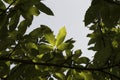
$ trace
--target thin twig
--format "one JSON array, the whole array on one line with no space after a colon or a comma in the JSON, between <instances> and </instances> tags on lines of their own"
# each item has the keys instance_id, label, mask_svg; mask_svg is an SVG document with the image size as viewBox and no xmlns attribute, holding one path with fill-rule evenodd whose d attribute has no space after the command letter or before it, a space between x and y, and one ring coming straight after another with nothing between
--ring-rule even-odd
<instances>
[{"instance_id":1,"label":"thin twig","mask_svg":"<svg viewBox=\"0 0 120 80\"><path fill-rule=\"evenodd\" d=\"M2 13L1 12L0 16L4 14L12 5L17 1L15 0L6 8L6 9L1 11Z\"/></svg>"},{"instance_id":2,"label":"thin twig","mask_svg":"<svg viewBox=\"0 0 120 80\"><path fill-rule=\"evenodd\" d=\"M10 57L19 45L19 41L18 43L14 48L10 54L8 55L8 59Z\"/></svg>"},{"instance_id":3,"label":"thin twig","mask_svg":"<svg viewBox=\"0 0 120 80\"><path fill-rule=\"evenodd\" d=\"M14 0L6 9L6 11L14 4L17 0Z\"/></svg>"}]
</instances>

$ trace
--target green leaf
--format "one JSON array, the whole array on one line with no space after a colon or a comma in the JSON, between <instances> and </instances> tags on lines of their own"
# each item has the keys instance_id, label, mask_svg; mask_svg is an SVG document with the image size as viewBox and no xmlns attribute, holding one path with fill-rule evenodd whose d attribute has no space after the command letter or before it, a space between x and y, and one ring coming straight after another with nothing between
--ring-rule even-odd
<instances>
[{"instance_id":1,"label":"green leaf","mask_svg":"<svg viewBox=\"0 0 120 80\"><path fill-rule=\"evenodd\" d=\"M55 73L53 76L59 80L65 80L66 79L64 74L62 73Z\"/></svg>"},{"instance_id":2,"label":"green leaf","mask_svg":"<svg viewBox=\"0 0 120 80\"><path fill-rule=\"evenodd\" d=\"M53 50L53 46L48 45L44 44L42 44L38 47L41 54L42 53L49 52Z\"/></svg>"},{"instance_id":3,"label":"green leaf","mask_svg":"<svg viewBox=\"0 0 120 80\"><path fill-rule=\"evenodd\" d=\"M9 25L9 30L11 31L15 30L15 29L17 26L19 22L20 17L20 13L19 12L15 12L17 13L13 13L15 14L11 17Z\"/></svg>"},{"instance_id":4,"label":"green leaf","mask_svg":"<svg viewBox=\"0 0 120 80\"><path fill-rule=\"evenodd\" d=\"M14 2L14 0L3 0L7 3L10 4ZM16 1L17 1L18 0L16 0Z\"/></svg>"},{"instance_id":5,"label":"green leaf","mask_svg":"<svg viewBox=\"0 0 120 80\"><path fill-rule=\"evenodd\" d=\"M58 47L62 42L63 44L63 42L65 38L67 33L66 34L66 30L65 27L62 27L59 31L59 32L56 38L56 47Z\"/></svg>"},{"instance_id":6,"label":"green leaf","mask_svg":"<svg viewBox=\"0 0 120 80\"><path fill-rule=\"evenodd\" d=\"M81 58L76 58L75 61L75 63L80 64L88 64L90 60L86 57L79 57Z\"/></svg>"},{"instance_id":7,"label":"green leaf","mask_svg":"<svg viewBox=\"0 0 120 80\"><path fill-rule=\"evenodd\" d=\"M120 55L119 51L116 55L114 62L117 64L120 63Z\"/></svg>"},{"instance_id":8,"label":"green leaf","mask_svg":"<svg viewBox=\"0 0 120 80\"><path fill-rule=\"evenodd\" d=\"M82 53L80 49L79 49L75 51L75 55L77 56L81 56Z\"/></svg>"},{"instance_id":9,"label":"green leaf","mask_svg":"<svg viewBox=\"0 0 120 80\"><path fill-rule=\"evenodd\" d=\"M47 14L48 15L54 15L52 11L45 5L41 2L40 2L35 5L40 11L41 11Z\"/></svg>"},{"instance_id":10,"label":"green leaf","mask_svg":"<svg viewBox=\"0 0 120 80\"><path fill-rule=\"evenodd\" d=\"M8 35L8 28L7 30L8 20L9 20L7 15L5 14L1 15L0 16L0 39L5 39Z\"/></svg>"},{"instance_id":11,"label":"green leaf","mask_svg":"<svg viewBox=\"0 0 120 80\"><path fill-rule=\"evenodd\" d=\"M22 35L26 32L28 25L29 24L27 20L23 20L19 25L18 28L18 32L21 36Z\"/></svg>"},{"instance_id":12,"label":"green leaf","mask_svg":"<svg viewBox=\"0 0 120 80\"><path fill-rule=\"evenodd\" d=\"M35 69L34 65L33 65L19 64L18 65L14 65L16 66L12 68L9 74L8 80L9 79L10 80L23 80L21 79L29 80L37 76L39 76L39 74L40 72L35 70ZM31 72L32 72L32 73L31 74ZM17 73L17 74L16 75L16 73ZM29 73L29 74L28 75L28 73Z\"/></svg>"},{"instance_id":13,"label":"green leaf","mask_svg":"<svg viewBox=\"0 0 120 80\"><path fill-rule=\"evenodd\" d=\"M45 32L45 37L48 42L53 46L55 45L55 36L54 36L52 31L48 31L50 32Z\"/></svg>"},{"instance_id":14,"label":"green leaf","mask_svg":"<svg viewBox=\"0 0 120 80\"><path fill-rule=\"evenodd\" d=\"M85 26L90 25L88 24L93 23L98 16L99 11L98 10L100 6L101 5L93 5L89 7L85 14L85 20L84 18L85 24Z\"/></svg>"},{"instance_id":15,"label":"green leaf","mask_svg":"<svg viewBox=\"0 0 120 80\"><path fill-rule=\"evenodd\" d=\"M0 16L0 30L5 24L6 26L7 18L7 14L3 14L1 15Z\"/></svg>"},{"instance_id":16,"label":"green leaf","mask_svg":"<svg viewBox=\"0 0 120 80\"><path fill-rule=\"evenodd\" d=\"M31 42L30 42L26 44L27 48L31 49L35 49L38 50L38 48L36 44Z\"/></svg>"},{"instance_id":17,"label":"green leaf","mask_svg":"<svg viewBox=\"0 0 120 80\"><path fill-rule=\"evenodd\" d=\"M29 35L33 38L37 39L42 37L44 33L43 34L44 29L43 31L41 27L40 27L38 28L37 28L30 32Z\"/></svg>"},{"instance_id":18,"label":"green leaf","mask_svg":"<svg viewBox=\"0 0 120 80\"><path fill-rule=\"evenodd\" d=\"M76 59L80 57L82 53L81 50L76 50L75 53L74 53L72 58L75 59Z\"/></svg>"},{"instance_id":19,"label":"green leaf","mask_svg":"<svg viewBox=\"0 0 120 80\"><path fill-rule=\"evenodd\" d=\"M109 45L105 48L101 49L101 50L96 52L94 56L94 60L93 61L96 66L101 67L105 65L106 65L106 61L107 63L110 57L112 56L110 55L114 53L112 51L110 45Z\"/></svg>"},{"instance_id":20,"label":"green leaf","mask_svg":"<svg viewBox=\"0 0 120 80\"><path fill-rule=\"evenodd\" d=\"M35 7L31 7L28 11L28 13L30 13L32 15L38 16L40 14L39 10Z\"/></svg>"},{"instance_id":21,"label":"green leaf","mask_svg":"<svg viewBox=\"0 0 120 80\"><path fill-rule=\"evenodd\" d=\"M0 0L0 14L4 9L5 11L6 7L4 3L2 3L4 2Z\"/></svg>"},{"instance_id":22,"label":"green leaf","mask_svg":"<svg viewBox=\"0 0 120 80\"><path fill-rule=\"evenodd\" d=\"M62 50L62 51L68 48L69 44L70 43L64 43L60 44L57 48L58 50Z\"/></svg>"},{"instance_id":23,"label":"green leaf","mask_svg":"<svg viewBox=\"0 0 120 80\"><path fill-rule=\"evenodd\" d=\"M80 77L81 75L84 79L85 80L92 80L93 79L92 76L91 72L87 71L83 71L80 73Z\"/></svg>"},{"instance_id":24,"label":"green leaf","mask_svg":"<svg viewBox=\"0 0 120 80\"><path fill-rule=\"evenodd\" d=\"M9 64L10 66L10 62L6 62L0 61L0 77L5 78L9 75L7 75L9 72L10 68Z\"/></svg>"},{"instance_id":25,"label":"green leaf","mask_svg":"<svg viewBox=\"0 0 120 80\"><path fill-rule=\"evenodd\" d=\"M69 46L68 44L67 49L72 49L74 47L73 43L75 43L75 39L74 41L72 37L70 40L69 38L66 42L65 40L65 43L69 43Z\"/></svg>"}]
</instances>

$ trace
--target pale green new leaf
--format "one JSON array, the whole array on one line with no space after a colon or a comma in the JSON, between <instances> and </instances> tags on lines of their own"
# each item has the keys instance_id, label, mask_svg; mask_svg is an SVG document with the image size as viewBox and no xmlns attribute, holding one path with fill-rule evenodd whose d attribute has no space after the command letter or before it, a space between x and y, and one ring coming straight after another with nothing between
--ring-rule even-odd
<instances>
[{"instance_id":1,"label":"pale green new leaf","mask_svg":"<svg viewBox=\"0 0 120 80\"><path fill-rule=\"evenodd\" d=\"M70 43L64 43L60 44L57 48L58 50L62 50L62 51L68 48L69 44Z\"/></svg>"},{"instance_id":2,"label":"pale green new leaf","mask_svg":"<svg viewBox=\"0 0 120 80\"><path fill-rule=\"evenodd\" d=\"M55 45L55 35L54 37L53 32L47 32L49 33L45 33L45 37L48 42L53 46Z\"/></svg>"},{"instance_id":3,"label":"pale green new leaf","mask_svg":"<svg viewBox=\"0 0 120 80\"><path fill-rule=\"evenodd\" d=\"M67 33L66 34L66 29L67 28L63 27L59 30L59 32L56 39L56 44L57 48L62 42L63 44L63 42L65 38Z\"/></svg>"}]
</instances>

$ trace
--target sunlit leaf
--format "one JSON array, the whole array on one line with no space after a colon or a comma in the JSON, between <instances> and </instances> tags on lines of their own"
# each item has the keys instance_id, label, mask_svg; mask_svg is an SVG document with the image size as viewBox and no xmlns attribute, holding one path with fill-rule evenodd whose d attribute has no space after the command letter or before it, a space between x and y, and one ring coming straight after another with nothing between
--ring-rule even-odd
<instances>
[{"instance_id":1,"label":"sunlit leaf","mask_svg":"<svg viewBox=\"0 0 120 80\"><path fill-rule=\"evenodd\" d=\"M92 80L93 79L92 76L91 72L87 71L83 71L79 74L85 79L83 80Z\"/></svg>"},{"instance_id":2,"label":"sunlit leaf","mask_svg":"<svg viewBox=\"0 0 120 80\"><path fill-rule=\"evenodd\" d=\"M54 77L60 80L65 80L65 75L62 73L56 73L55 72Z\"/></svg>"},{"instance_id":3,"label":"sunlit leaf","mask_svg":"<svg viewBox=\"0 0 120 80\"><path fill-rule=\"evenodd\" d=\"M55 44L55 36L54 36L52 31L47 32L46 30L45 35L46 40L50 43L50 45L54 46Z\"/></svg>"},{"instance_id":4,"label":"sunlit leaf","mask_svg":"<svg viewBox=\"0 0 120 80\"><path fill-rule=\"evenodd\" d=\"M67 33L66 34L66 30L65 27L62 27L59 31L59 32L56 38L56 46L59 46L62 42L63 44L63 42L65 38Z\"/></svg>"},{"instance_id":5,"label":"sunlit leaf","mask_svg":"<svg viewBox=\"0 0 120 80\"><path fill-rule=\"evenodd\" d=\"M62 50L62 51L68 48L69 43L64 43L60 44L57 48L58 50Z\"/></svg>"},{"instance_id":6,"label":"sunlit leaf","mask_svg":"<svg viewBox=\"0 0 120 80\"><path fill-rule=\"evenodd\" d=\"M26 47L27 46L30 50L32 48L37 50L38 48L36 44L34 43L27 43Z\"/></svg>"}]
</instances>

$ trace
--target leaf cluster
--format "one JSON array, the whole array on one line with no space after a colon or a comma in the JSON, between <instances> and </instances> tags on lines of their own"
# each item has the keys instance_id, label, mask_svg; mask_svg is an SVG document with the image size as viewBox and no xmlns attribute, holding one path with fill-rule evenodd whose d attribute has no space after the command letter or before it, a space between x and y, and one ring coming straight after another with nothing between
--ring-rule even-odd
<instances>
[{"instance_id":1,"label":"leaf cluster","mask_svg":"<svg viewBox=\"0 0 120 80\"><path fill-rule=\"evenodd\" d=\"M45 5L41 0L0 0L0 80L55 80L53 79L61 80L120 80L120 48L120 24L120 6L120 2L116 0L92 0L91 5L86 12L85 17L85 26L89 26L88 28L93 31L91 33L86 36L90 38L88 45L90 45L89 50L93 50L95 53L93 60L90 60L89 58L82 56L82 52L80 49L76 50L73 50L74 45L73 45L75 41L71 38L66 40L67 32L65 26L63 27L59 30L57 35L55 35L51 29L47 26L46 25L42 25L27 34L26 33L27 28L31 26L34 16L37 16L42 12L48 15L54 15L50 8Z\"/></svg>"}]
</instances>

